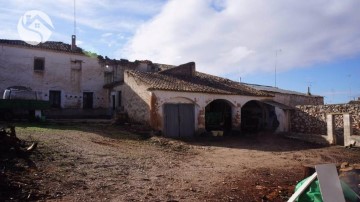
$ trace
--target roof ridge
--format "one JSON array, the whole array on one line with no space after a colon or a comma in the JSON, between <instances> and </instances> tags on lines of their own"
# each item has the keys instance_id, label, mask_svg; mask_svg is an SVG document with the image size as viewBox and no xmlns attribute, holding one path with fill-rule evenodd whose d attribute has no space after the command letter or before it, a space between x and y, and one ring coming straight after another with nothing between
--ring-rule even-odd
<instances>
[{"instance_id":1,"label":"roof ridge","mask_svg":"<svg viewBox=\"0 0 360 202\"><path fill-rule=\"evenodd\" d=\"M33 45L29 44L22 40L2 39L0 39L0 45L5 45L22 47L38 49L47 50L59 51L64 52L73 53L84 54L83 49L77 46L75 50L71 50L71 45L67 43L60 41L48 41L42 42L37 45Z\"/></svg>"}]
</instances>

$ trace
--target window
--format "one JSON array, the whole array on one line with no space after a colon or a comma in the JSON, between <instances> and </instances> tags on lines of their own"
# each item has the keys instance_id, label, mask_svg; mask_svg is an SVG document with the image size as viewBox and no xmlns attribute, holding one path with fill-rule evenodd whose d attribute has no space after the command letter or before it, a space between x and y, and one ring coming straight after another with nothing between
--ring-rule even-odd
<instances>
[{"instance_id":1,"label":"window","mask_svg":"<svg viewBox=\"0 0 360 202\"><path fill-rule=\"evenodd\" d=\"M37 71L43 71L44 69L45 63L45 59L43 58L34 58L34 70Z\"/></svg>"},{"instance_id":2,"label":"window","mask_svg":"<svg viewBox=\"0 0 360 202\"><path fill-rule=\"evenodd\" d=\"M114 81L113 78L113 73L111 72L105 72L104 75L105 80L105 84L109 84L113 82Z\"/></svg>"},{"instance_id":3,"label":"window","mask_svg":"<svg viewBox=\"0 0 360 202\"><path fill-rule=\"evenodd\" d=\"M71 63L71 69L74 70L80 70L81 72L82 66L82 60L72 60Z\"/></svg>"},{"instance_id":4,"label":"window","mask_svg":"<svg viewBox=\"0 0 360 202\"><path fill-rule=\"evenodd\" d=\"M50 106L53 108L61 108L61 91L49 91L49 98Z\"/></svg>"}]
</instances>

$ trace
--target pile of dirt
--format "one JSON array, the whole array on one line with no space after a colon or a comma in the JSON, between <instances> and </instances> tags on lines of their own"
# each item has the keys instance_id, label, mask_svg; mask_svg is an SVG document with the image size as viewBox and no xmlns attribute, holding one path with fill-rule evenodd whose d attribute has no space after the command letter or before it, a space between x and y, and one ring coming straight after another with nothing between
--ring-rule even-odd
<instances>
[{"instance_id":1,"label":"pile of dirt","mask_svg":"<svg viewBox=\"0 0 360 202\"><path fill-rule=\"evenodd\" d=\"M155 145L163 147L163 148L178 152L188 152L192 148L190 145L179 140L170 139L162 137L154 136L149 139L150 143L154 144Z\"/></svg>"}]
</instances>

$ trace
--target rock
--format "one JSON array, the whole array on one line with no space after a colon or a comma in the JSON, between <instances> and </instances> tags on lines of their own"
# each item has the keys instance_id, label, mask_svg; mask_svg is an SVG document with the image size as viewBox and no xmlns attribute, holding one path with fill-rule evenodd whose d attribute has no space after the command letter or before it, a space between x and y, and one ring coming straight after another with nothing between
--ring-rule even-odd
<instances>
[{"instance_id":1,"label":"rock","mask_svg":"<svg viewBox=\"0 0 360 202\"><path fill-rule=\"evenodd\" d=\"M348 172L354 170L354 168L352 167L349 167L345 168L341 168L340 171L343 172Z\"/></svg>"},{"instance_id":2,"label":"rock","mask_svg":"<svg viewBox=\"0 0 360 202\"><path fill-rule=\"evenodd\" d=\"M340 167L342 169L349 167L349 163L347 162L343 162Z\"/></svg>"},{"instance_id":3,"label":"rock","mask_svg":"<svg viewBox=\"0 0 360 202\"><path fill-rule=\"evenodd\" d=\"M261 190L265 188L266 188L266 187L258 185L255 187L257 190Z\"/></svg>"}]
</instances>

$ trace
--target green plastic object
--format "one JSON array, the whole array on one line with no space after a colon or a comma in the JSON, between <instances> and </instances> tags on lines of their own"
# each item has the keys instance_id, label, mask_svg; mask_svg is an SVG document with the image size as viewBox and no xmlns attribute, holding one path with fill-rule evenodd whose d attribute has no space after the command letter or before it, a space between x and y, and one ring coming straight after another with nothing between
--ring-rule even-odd
<instances>
[{"instance_id":1,"label":"green plastic object","mask_svg":"<svg viewBox=\"0 0 360 202\"><path fill-rule=\"evenodd\" d=\"M319 182L318 180L314 180L307 189L308 190L298 197L297 202L323 202L320 189ZM360 201L360 200L355 192L344 182L340 180L343 191L346 201L355 202L356 202ZM295 190L295 191L299 189L300 186L309 178L305 178L305 179L301 181L296 185Z\"/></svg>"},{"instance_id":2,"label":"green plastic object","mask_svg":"<svg viewBox=\"0 0 360 202\"><path fill-rule=\"evenodd\" d=\"M320 189L318 180L316 180L311 183L306 192L305 192L298 197L297 202L323 202ZM309 178L305 178L305 179L301 181L296 185L295 190L295 191L299 189L300 186Z\"/></svg>"}]
</instances>

